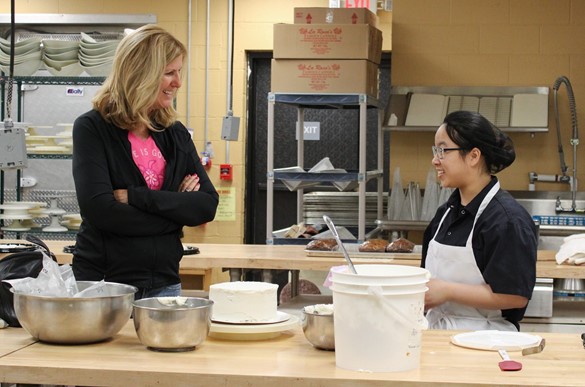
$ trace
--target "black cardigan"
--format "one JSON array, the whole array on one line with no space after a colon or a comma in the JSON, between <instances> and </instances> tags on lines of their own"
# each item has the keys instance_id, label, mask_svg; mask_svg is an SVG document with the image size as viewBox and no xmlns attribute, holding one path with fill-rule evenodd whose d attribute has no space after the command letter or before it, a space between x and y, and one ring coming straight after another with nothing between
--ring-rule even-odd
<instances>
[{"instance_id":1,"label":"black cardigan","mask_svg":"<svg viewBox=\"0 0 585 387\"><path fill-rule=\"evenodd\" d=\"M128 131L107 123L97 111L92 110L75 119L73 131L73 175L82 221L77 237L72 266L77 280L102 280L124 283L140 287L156 288L179 283L179 265L183 252L180 238L183 226L197 226L213 220L219 200L219 196L201 163L190 135L186 128L179 122L160 132L150 132L166 161L165 177L161 190L150 190L131 156L131 146L127 137ZM200 190L192 192L178 192L179 185L185 176L196 172L200 179ZM113 193L116 189L128 189L128 205L115 200Z\"/></svg>"}]
</instances>

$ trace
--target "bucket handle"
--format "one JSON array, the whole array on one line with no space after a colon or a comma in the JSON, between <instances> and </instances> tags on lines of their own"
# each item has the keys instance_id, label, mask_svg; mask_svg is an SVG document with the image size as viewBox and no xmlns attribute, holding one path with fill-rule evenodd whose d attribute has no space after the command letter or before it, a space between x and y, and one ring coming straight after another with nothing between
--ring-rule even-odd
<instances>
[{"instance_id":1,"label":"bucket handle","mask_svg":"<svg viewBox=\"0 0 585 387\"><path fill-rule=\"evenodd\" d=\"M428 320L423 316L422 322L413 319L405 313L400 309L390 302L388 298L384 297L382 289L380 286L368 286L368 294L375 296L381 303L384 306L394 315L398 316L401 321L403 325L416 327L419 330L427 330L429 326Z\"/></svg>"}]
</instances>

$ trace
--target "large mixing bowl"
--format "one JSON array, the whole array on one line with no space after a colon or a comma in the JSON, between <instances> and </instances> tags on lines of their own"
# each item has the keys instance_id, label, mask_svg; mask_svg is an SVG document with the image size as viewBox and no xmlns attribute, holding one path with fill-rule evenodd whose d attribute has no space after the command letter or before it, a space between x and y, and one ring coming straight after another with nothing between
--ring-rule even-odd
<instances>
[{"instance_id":1,"label":"large mixing bowl","mask_svg":"<svg viewBox=\"0 0 585 387\"><path fill-rule=\"evenodd\" d=\"M193 350L206 339L210 330L213 301L207 299L194 297L156 297L137 300L134 303L134 324L137 335L142 344L152 350L174 352Z\"/></svg>"},{"instance_id":2,"label":"large mixing bowl","mask_svg":"<svg viewBox=\"0 0 585 387\"><path fill-rule=\"evenodd\" d=\"M98 297L55 297L26 294L14 292L14 306L16 315L23 328L34 338L45 342L63 344L82 344L103 341L117 334L128 321L131 315L134 295L137 290L134 286L117 283L105 282L106 295ZM91 281L78 281L77 284L80 291L96 283Z\"/></svg>"},{"instance_id":3,"label":"large mixing bowl","mask_svg":"<svg viewBox=\"0 0 585 387\"><path fill-rule=\"evenodd\" d=\"M301 318L301 323L304 334L308 341L317 349L330 350L335 350L335 344L334 325L333 304L319 304L312 306L307 306L303 308L303 312Z\"/></svg>"}]
</instances>

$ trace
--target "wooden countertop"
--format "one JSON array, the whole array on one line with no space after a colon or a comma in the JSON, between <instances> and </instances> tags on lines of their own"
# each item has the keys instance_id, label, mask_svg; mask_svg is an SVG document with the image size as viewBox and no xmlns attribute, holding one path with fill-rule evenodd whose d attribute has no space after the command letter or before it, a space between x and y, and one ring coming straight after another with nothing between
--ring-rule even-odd
<instances>
[{"instance_id":1,"label":"wooden countertop","mask_svg":"<svg viewBox=\"0 0 585 387\"><path fill-rule=\"evenodd\" d=\"M317 270L328 271L330 267L345 264L344 259L339 257L325 257L307 256L302 245L261 245L196 243L191 245L199 247L201 253L196 255L188 255L183 257L180 268L182 272L188 273L189 270L215 268L247 268L270 269L307 270ZM558 265L555 260L556 251L546 250L538 250L537 277L548 278L585 278L585 266L565 265ZM384 254L393 257L392 259L366 258L356 258L352 259L355 264L389 263L402 265L415 266L420 266L420 254ZM74 241L45 241L61 263L71 263L72 255L63 253L63 247L74 244Z\"/></svg>"},{"instance_id":2,"label":"wooden countertop","mask_svg":"<svg viewBox=\"0 0 585 387\"><path fill-rule=\"evenodd\" d=\"M118 335L108 341L96 344L68 346L37 343L28 346L24 341L20 349L7 350L8 343L22 341L23 328L8 328L0 331L0 381L12 383L42 383L64 385L102 385L121 386L138 385L177 386L182 385L211 387L216 386L311 386L334 387L343 386L436 385L481 386L494 385L534 386L583 386L585 375L585 354L579 334L536 333L546 339L546 347L542 353L524 356L519 352L509 352L512 359L522 362L523 370L516 372L501 372L498 366L500 358L497 352L461 348L450 343L450 338L456 331L424 331L422 340L420 368L410 371L386 373L369 373L346 370L335 367L335 352L316 350L305 338L299 325L275 338L259 341L227 341L210 337L193 351L180 353L166 353L150 351L138 341L132 322L129 322Z\"/></svg>"},{"instance_id":3,"label":"wooden countertop","mask_svg":"<svg viewBox=\"0 0 585 387\"><path fill-rule=\"evenodd\" d=\"M0 358L9 354L13 352L35 343L35 340L23 329L6 328L4 329L0 329Z\"/></svg>"}]
</instances>

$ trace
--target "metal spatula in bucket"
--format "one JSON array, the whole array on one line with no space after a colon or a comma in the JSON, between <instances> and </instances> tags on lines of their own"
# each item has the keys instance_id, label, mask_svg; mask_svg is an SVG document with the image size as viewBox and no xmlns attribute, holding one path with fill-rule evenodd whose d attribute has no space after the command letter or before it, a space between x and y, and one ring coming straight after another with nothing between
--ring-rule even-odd
<instances>
[{"instance_id":1,"label":"metal spatula in bucket","mask_svg":"<svg viewBox=\"0 0 585 387\"><path fill-rule=\"evenodd\" d=\"M325 222L333 234L336 240L338 245L342 252L346 261L347 262L350 269L353 274L358 274L345 247L340 238L336 228L334 224L330 218L326 215L322 215Z\"/></svg>"}]
</instances>

